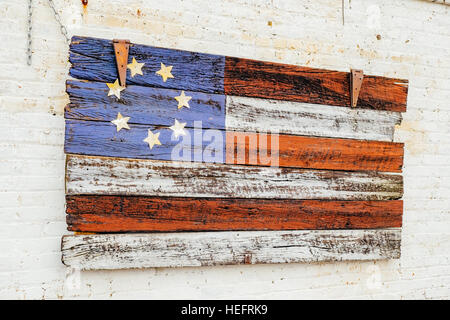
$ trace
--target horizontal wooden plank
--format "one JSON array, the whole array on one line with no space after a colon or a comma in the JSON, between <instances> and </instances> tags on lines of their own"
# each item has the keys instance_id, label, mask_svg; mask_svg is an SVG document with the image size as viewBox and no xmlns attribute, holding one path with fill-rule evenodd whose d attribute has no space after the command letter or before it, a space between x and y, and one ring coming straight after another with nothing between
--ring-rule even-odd
<instances>
[{"instance_id":1,"label":"horizontal wooden plank","mask_svg":"<svg viewBox=\"0 0 450 320\"><path fill-rule=\"evenodd\" d=\"M70 119L100 121L108 122L116 118L119 112L124 116L130 117L128 123L161 126L172 126L175 119L185 123L187 127L193 127L194 121L201 121L202 128L225 129L225 95L209 94L198 92L185 91L185 95L193 98L189 102L189 108L184 107L179 109L175 97L180 95L181 91L177 90L132 85L128 85L121 93L121 99L107 95L109 90L105 83L100 82L68 80L66 84L66 89L71 102L65 107L65 118Z\"/></svg>"},{"instance_id":2,"label":"horizontal wooden plank","mask_svg":"<svg viewBox=\"0 0 450 320\"><path fill-rule=\"evenodd\" d=\"M304 67L239 58L226 57L225 64L225 72L224 87L226 95L233 95L295 101L336 106L350 106L350 73ZM408 85L407 80L365 75L359 95L357 107L371 109L404 112L406 108Z\"/></svg>"},{"instance_id":3,"label":"horizontal wooden plank","mask_svg":"<svg viewBox=\"0 0 450 320\"><path fill-rule=\"evenodd\" d=\"M288 168L247 166L192 162L176 162L148 160L121 159L72 155L66 155L66 194L140 195L157 196L204 197L219 197L285 199L375 200L388 200L401 198L403 191L403 181L401 175L364 172L329 171Z\"/></svg>"},{"instance_id":4,"label":"horizontal wooden plank","mask_svg":"<svg viewBox=\"0 0 450 320\"><path fill-rule=\"evenodd\" d=\"M270 132L276 132L282 134L325 137L346 138L364 140L393 141L395 126L401 123L402 118L401 113L395 112L353 108L336 108L335 106L319 105L298 102L233 96L226 96L226 128L233 131Z\"/></svg>"},{"instance_id":5,"label":"horizontal wooden plank","mask_svg":"<svg viewBox=\"0 0 450 320\"><path fill-rule=\"evenodd\" d=\"M248 230L293 230L316 229L368 229L402 227L402 216L403 204L402 200L380 201L332 201L308 200L243 199L203 198L103 196L92 195L74 195L66 197L66 207L68 230L74 231L104 233L109 232L132 232L207 231Z\"/></svg>"},{"instance_id":6,"label":"horizontal wooden plank","mask_svg":"<svg viewBox=\"0 0 450 320\"><path fill-rule=\"evenodd\" d=\"M128 64L134 58L140 63L145 63L142 69L143 75L137 75L132 78L127 68L127 84L133 84L166 88L214 93L223 93L224 57L215 55L141 45L137 44L131 44L129 49ZM113 82L118 78L112 41L103 39L73 36L71 42L69 59L72 65L70 75L75 78L104 82ZM164 82L161 76L156 74L162 64L173 67L171 71L173 77Z\"/></svg>"},{"instance_id":7,"label":"horizontal wooden plank","mask_svg":"<svg viewBox=\"0 0 450 320\"><path fill-rule=\"evenodd\" d=\"M272 136L267 134L243 132L233 132L227 131L226 144L226 163L233 164L267 165L274 164L284 167L290 167L337 170L354 170L390 172L401 172L403 161L403 144L390 142L366 141L347 139L340 139L294 136L290 135L282 135Z\"/></svg>"},{"instance_id":8,"label":"horizontal wooden plank","mask_svg":"<svg viewBox=\"0 0 450 320\"><path fill-rule=\"evenodd\" d=\"M117 132L115 125L110 122L94 121L72 120L66 120L65 135L65 143L64 148L66 153L115 157L146 159L169 160L198 161L224 163L225 145L224 131L220 131L214 132L221 138L216 140L214 144L203 139L194 139L194 129L190 128L185 128L185 132L190 138L186 139L182 136L176 138L172 138L173 132L170 128L162 126L130 124L130 130L123 129ZM144 141L148 135L148 130L155 134L159 133L158 139L162 145L154 145L151 149L148 143ZM204 153L214 155L210 157L202 156Z\"/></svg>"},{"instance_id":9,"label":"horizontal wooden plank","mask_svg":"<svg viewBox=\"0 0 450 320\"><path fill-rule=\"evenodd\" d=\"M400 258L401 229L377 229L375 230L329 230L273 231L219 232L140 234L112 234L64 236L62 240L62 260L65 265L85 270L166 267L211 266L215 265L289 263L329 261L364 260L395 259Z\"/></svg>"},{"instance_id":10,"label":"horizontal wooden plank","mask_svg":"<svg viewBox=\"0 0 450 320\"><path fill-rule=\"evenodd\" d=\"M265 134L216 131L214 141L195 138L195 129L185 128L186 135L176 139L172 138L173 131L167 127L161 127L150 125L131 125L130 130L123 129L118 132L112 122L72 120L66 120L65 147L65 152L75 154L143 159L197 161L236 164L259 165L275 165L283 167L341 170L354 170L392 172L401 172L403 161L403 144L399 143L295 136L287 135L269 136ZM148 144L144 141L148 134L148 130L159 134L160 145L156 145L150 149ZM205 154L213 154L213 157L201 156ZM200 130L200 138L205 133ZM249 154L254 153L254 158Z\"/></svg>"}]
</instances>

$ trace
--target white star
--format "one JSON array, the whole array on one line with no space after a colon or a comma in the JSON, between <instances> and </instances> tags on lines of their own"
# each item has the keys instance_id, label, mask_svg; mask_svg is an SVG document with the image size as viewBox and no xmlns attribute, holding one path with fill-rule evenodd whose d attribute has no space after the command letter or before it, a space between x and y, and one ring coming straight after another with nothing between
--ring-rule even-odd
<instances>
[{"instance_id":1,"label":"white star","mask_svg":"<svg viewBox=\"0 0 450 320\"><path fill-rule=\"evenodd\" d=\"M180 95L175 97L175 98L178 102L178 109L185 107L190 108L189 103L192 97L190 96L186 96L184 90L183 92L182 90Z\"/></svg>"},{"instance_id":2,"label":"white star","mask_svg":"<svg viewBox=\"0 0 450 320\"><path fill-rule=\"evenodd\" d=\"M160 75L162 78L164 83L165 82L166 82L168 78L174 78L174 77L171 72L173 66L165 66L161 61L161 69L157 71L156 70L156 74Z\"/></svg>"},{"instance_id":3,"label":"white star","mask_svg":"<svg viewBox=\"0 0 450 320\"><path fill-rule=\"evenodd\" d=\"M148 137L145 139L143 141L148 143L151 150L155 144L157 145L161 145L161 143L159 140L159 138L160 132L153 134L149 128L148 133Z\"/></svg>"},{"instance_id":4,"label":"white star","mask_svg":"<svg viewBox=\"0 0 450 320\"><path fill-rule=\"evenodd\" d=\"M126 88L119 85L118 79L116 79L114 83L106 83L106 84L110 90L109 89L108 96L113 95L115 95L119 100L120 98L120 92Z\"/></svg>"},{"instance_id":5,"label":"white star","mask_svg":"<svg viewBox=\"0 0 450 320\"><path fill-rule=\"evenodd\" d=\"M169 127L172 131L173 129L173 134L175 137L175 139L179 139L178 138L181 134L182 136L186 135L186 132L184 128L186 124L187 123L181 123L176 119L175 118L175 123L173 126Z\"/></svg>"},{"instance_id":6,"label":"white star","mask_svg":"<svg viewBox=\"0 0 450 320\"><path fill-rule=\"evenodd\" d=\"M122 128L129 129L130 129L127 123L130 118L131 117L123 117L120 112L119 112L116 119L111 121L114 125L116 125L117 132L119 132Z\"/></svg>"},{"instance_id":7,"label":"white star","mask_svg":"<svg viewBox=\"0 0 450 320\"><path fill-rule=\"evenodd\" d=\"M143 67L145 63L138 63L134 57L133 56L132 63L127 65L127 68L130 69L131 77L134 77L136 74L143 75L142 68Z\"/></svg>"}]
</instances>

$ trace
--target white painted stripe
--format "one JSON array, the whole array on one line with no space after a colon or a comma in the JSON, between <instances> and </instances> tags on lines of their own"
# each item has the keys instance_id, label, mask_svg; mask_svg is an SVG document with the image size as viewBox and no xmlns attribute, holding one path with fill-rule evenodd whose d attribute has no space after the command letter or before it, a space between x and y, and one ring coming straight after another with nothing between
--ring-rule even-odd
<instances>
[{"instance_id":1,"label":"white painted stripe","mask_svg":"<svg viewBox=\"0 0 450 320\"><path fill-rule=\"evenodd\" d=\"M364 140L393 141L395 125L400 124L402 117L401 113L397 112L381 111L355 108L341 107L276 100L231 96L226 96L226 126L228 130L257 132L277 132L284 134L340 138L347 138Z\"/></svg>"},{"instance_id":2,"label":"white painted stripe","mask_svg":"<svg viewBox=\"0 0 450 320\"><path fill-rule=\"evenodd\" d=\"M68 155L66 170L66 194L99 194L204 197L303 199L369 200L387 200L401 198L403 191L402 175L374 173L376 172L355 172L316 170L292 168L264 167L217 164L196 162L181 162L125 159Z\"/></svg>"},{"instance_id":3,"label":"white painted stripe","mask_svg":"<svg viewBox=\"0 0 450 320\"><path fill-rule=\"evenodd\" d=\"M215 265L238 264L281 263L356 260L396 259L400 257L400 249L401 229L374 229L370 230L330 230L221 232L133 234L117 234L64 236L62 242L62 260L65 265L86 270L162 267L206 266Z\"/></svg>"}]
</instances>

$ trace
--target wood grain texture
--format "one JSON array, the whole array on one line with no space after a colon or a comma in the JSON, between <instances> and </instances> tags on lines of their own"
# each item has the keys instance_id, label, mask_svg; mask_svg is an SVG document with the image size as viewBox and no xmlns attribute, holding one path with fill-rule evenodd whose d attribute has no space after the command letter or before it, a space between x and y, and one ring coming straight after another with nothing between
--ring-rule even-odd
<instances>
[{"instance_id":1,"label":"wood grain texture","mask_svg":"<svg viewBox=\"0 0 450 320\"><path fill-rule=\"evenodd\" d=\"M367 200L388 200L401 198L403 191L402 175L359 172L314 170L291 168L261 167L192 162L168 162L163 161L122 159L67 155L66 160L66 194L134 195L195 197L293 199Z\"/></svg>"},{"instance_id":2,"label":"wood grain texture","mask_svg":"<svg viewBox=\"0 0 450 320\"><path fill-rule=\"evenodd\" d=\"M282 167L310 168L317 169L395 172L401 172L403 161L403 147L402 143L325 138L295 136L289 135L272 135L257 133L226 131L226 164L262 165L278 165ZM272 157L276 162L269 162Z\"/></svg>"},{"instance_id":3,"label":"wood grain texture","mask_svg":"<svg viewBox=\"0 0 450 320\"><path fill-rule=\"evenodd\" d=\"M226 130L253 132L273 132L283 134L356 139L363 140L393 141L395 126L401 123L402 118L401 113L395 112L353 108L336 108L335 106L321 105L289 101L232 96L226 96Z\"/></svg>"},{"instance_id":4,"label":"wood grain texture","mask_svg":"<svg viewBox=\"0 0 450 320\"><path fill-rule=\"evenodd\" d=\"M295 101L336 106L350 106L350 73L319 69L239 58L226 57L224 87L226 95L233 95ZM404 112L406 108L408 81L406 80L365 75L359 96L357 107L371 109Z\"/></svg>"},{"instance_id":5,"label":"wood grain texture","mask_svg":"<svg viewBox=\"0 0 450 320\"><path fill-rule=\"evenodd\" d=\"M194 129L190 128L185 128L186 133L192 138L186 139L182 136L176 139L173 136L173 131L167 127L148 125L130 124L130 130L123 129L117 132L115 125L110 122L93 121L73 120L66 120L64 153L90 155L144 159L169 160L198 161L223 163L225 151L225 131L215 131L218 138L212 145L210 141L199 139L194 139ZM148 129L155 133L159 133L159 140L162 145L156 145L150 150L148 143L143 141L148 135ZM204 152L211 153L214 157L203 157Z\"/></svg>"},{"instance_id":6,"label":"wood grain texture","mask_svg":"<svg viewBox=\"0 0 450 320\"><path fill-rule=\"evenodd\" d=\"M403 204L402 200L380 201L332 201L308 200L241 199L160 197L93 196L73 195L66 197L66 207L68 230L73 231L105 233L106 232L144 232L199 231L254 230L293 230L316 229L368 229L398 227L402 227L402 212Z\"/></svg>"},{"instance_id":7,"label":"wood grain texture","mask_svg":"<svg viewBox=\"0 0 450 320\"><path fill-rule=\"evenodd\" d=\"M133 56L139 63L145 63L142 69L144 75L132 77L127 68L127 84L133 84L147 86L213 93L223 93L224 57L215 55L155 47L136 44L130 44L128 63L131 63ZM75 78L103 82L114 82L118 78L112 41L103 39L73 36L71 42L69 60L72 64L70 75ZM162 77L154 73L160 69L160 63L173 67L171 72L174 77L163 82Z\"/></svg>"},{"instance_id":8,"label":"wood grain texture","mask_svg":"<svg viewBox=\"0 0 450 320\"><path fill-rule=\"evenodd\" d=\"M184 108L178 109L175 97L180 95L181 91L177 90L132 85L128 85L121 93L121 100L113 96L107 96L109 90L105 83L101 82L68 80L65 86L71 102L65 107L65 119L100 121L108 122L116 118L119 112L124 116L130 117L128 123L158 126L172 126L175 119L186 123L186 127L193 127L193 121L202 121L202 128L225 129L225 95L220 95L197 92L185 91L185 95L193 97L189 102L190 108Z\"/></svg>"},{"instance_id":9,"label":"wood grain texture","mask_svg":"<svg viewBox=\"0 0 450 320\"><path fill-rule=\"evenodd\" d=\"M330 230L274 231L218 232L142 234L115 234L64 236L62 240L62 260L65 265L85 270L166 267L209 266L214 265L288 263L330 261L396 259L400 258L401 229L377 229L375 230Z\"/></svg>"},{"instance_id":10,"label":"wood grain texture","mask_svg":"<svg viewBox=\"0 0 450 320\"><path fill-rule=\"evenodd\" d=\"M394 127L401 122L401 113L395 112L362 109L340 108L287 101L220 95L186 91L186 95L191 96L190 108L177 109L177 101L173 98L181 94L179 90L130 85L121 94L121 99L111 96L107 97L108 87L102 82L68 80L66 84L66 89L71 102L65 107L65 118L70 119L100 121L110 121L116 118L118 112L130 118L129 123L168 126L172 125L176 119L187 123L187 127L193 127L193 121L202 121L202 128L223 129L242 131L265 132L271 131L286 134L358 139L366 140L393 141Z\"/></svg>"},{"instance_id":11,"label":"wood grain texture","mask_svg":"<svg viewBox=\"0 0 450 320\"><path fill-rule=\"evenodd\" d=\"M305 102L317 104L327 104L335 106L350 106L350 77L348 72L341 72L245 59L155 47L136 44L130 44L129 63L133 57L145 64L143 68L144 75L132 77L127 72L127 83L148 86L212 93L225 93L231 95L256 97ZM111 40L74 36L71 43L69 60L72 64L70 75L79 79L107 82L113 82L117 77L113 47ZM407 80L365 75L358 102L358 108L363 108L404 112L406 108L407 89L408 85ZM160 76L154 73L160 68L160 62L173 66L172 73L175 77L163 82Z\"/></svg>"},{"instance_id":12,"label":"wood grain texture","mask_svg":"<svg viewBox=\"0 0 450 320\"><path fill-rule=\"evenodd\" d=\"M399 143L295 136L289 135L271 136L267 134L215 131L214 143L201 139L195 139L194 130L186 127L185 131L191 138L181 137L177 139L173 138L173 131L168 128L151 125L131 125L130 130L121 130L117 133L115 125L109 122L73 120L66 120L65 143L65 152L75 154L143 159L197 161L235 164L258 165L278 165L282 167L288 167L339 170L354 170L390 172L401 172L403 161L403 144ZM148 130L159 134L160 145L155 145L151 150L147 143L143 141L148 135ZM215 157L196 157L197 154L203 155L205 152ZM249 155L254 152L254 157Z\"/></svg>"}]
</instances>

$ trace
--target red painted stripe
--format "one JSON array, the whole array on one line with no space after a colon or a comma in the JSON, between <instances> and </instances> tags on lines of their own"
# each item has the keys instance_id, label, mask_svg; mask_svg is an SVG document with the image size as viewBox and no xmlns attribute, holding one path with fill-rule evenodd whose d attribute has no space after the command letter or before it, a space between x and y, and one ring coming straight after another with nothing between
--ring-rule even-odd
<instances>
[{"instance_id":1,"label":"red painted stripe","mask_svg":"<svg viewBox=\"0 0 450 320\"><path fill-rule=\"evenodd\" d=\"M298 200L245 199L195 198L176 198L109 196L88 196L76 195L66 197L68 229L73 231L88 232L130 232L163 231L207 231L230 230L285 230L318 229L364 229L402 227L402 200L380 201L340 201Z\"/></svg>"},{"instance_id":2,"label":"red painted stripe","mask_svg":"<svg viewBox=\"0 0 450 320\"><path fill-rule=\"evenodd\" d=\"M364 170L387 172L401 172L404 152L402 143L357 140L309 137L287 135L271 136L266 134L243 132L233 132L227 131L226 144L226 164L273 165L283 167L292 167L337 170Z\"/></svg>"}]
</instances>

